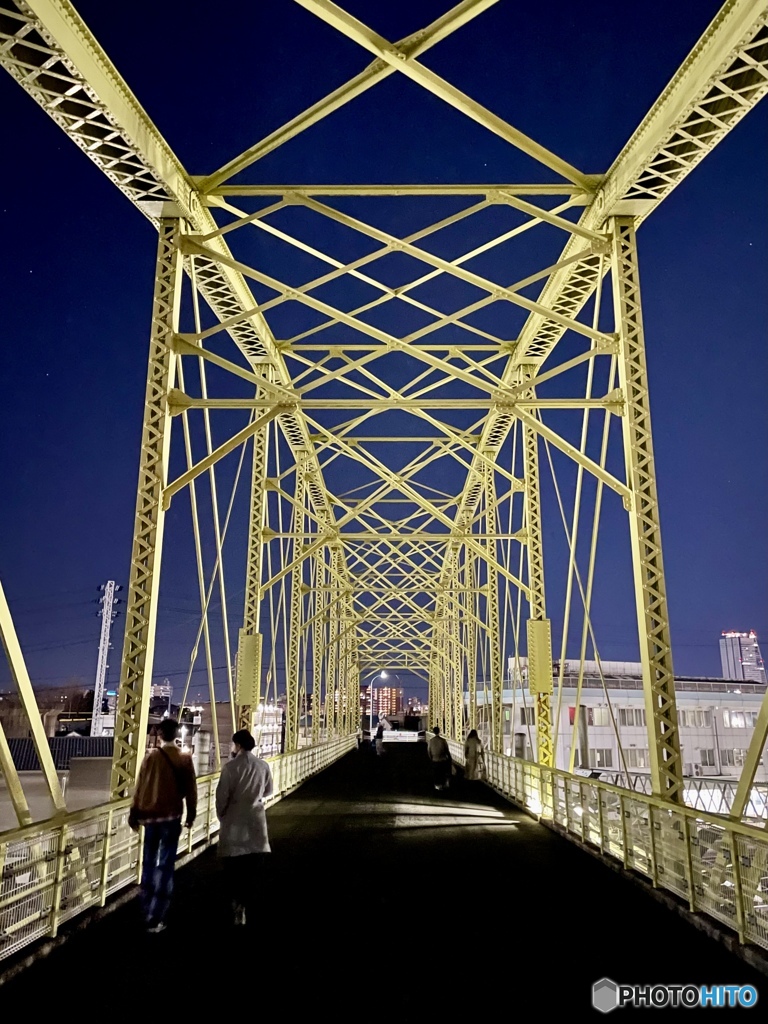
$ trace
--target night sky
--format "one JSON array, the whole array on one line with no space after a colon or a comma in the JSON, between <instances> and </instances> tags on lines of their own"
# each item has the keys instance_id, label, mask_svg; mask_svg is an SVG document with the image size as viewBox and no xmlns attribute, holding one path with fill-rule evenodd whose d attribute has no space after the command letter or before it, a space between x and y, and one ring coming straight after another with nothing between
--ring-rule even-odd
<instances>
[{"instance_id":1,"label":"night sky","mask_svg":"<svg viewBox=\"0 0 768 1024\"><path fill-rule=\"evenodd\" d=\"M0 572L34 683L52 687L73 678L92 684L98 643L97 584L111 578L127 584L157 235L149 224L7 74L2 74L0 92L8 148L0 169L5 254L2 282L4 353L0 410ZM765 173L768 103L749 114L643 225L638 235L662 529L676 673L720 676L718 637L723 629L756 630L768 648L768 540L765 529L768 465L766 248L768 243ZM425 65L588 174L605 171L718 10L714 0L651 0L639 6L610 2L521 4L504 0L424 55ZM289 0L268 3L116 2L82 1L76 7L190 173L207 174L367 66L370 55ZM393 76L249 170L244 179L265 182L552 182L552 174L398 74ZM187 568L192 546L182 541L169 551L154 677L183 681L197 622L197 586ZM447 10L449 0L347 0L345 8L393 42L428 24ZM604 601L595 606L603 659L636 659L631 626ZM233 630L241 613L244 573L235 560L243 545L234 539L228 574ZM189 519L188 504L173 505L167 529ZM109 682L117 682L121 636L117 628ZM246 508L240 500L233 518L242 525ZM424 689L403 676L408 694ZM0 688L10 679L1 665Z\"/></svg>"}]
</instances>

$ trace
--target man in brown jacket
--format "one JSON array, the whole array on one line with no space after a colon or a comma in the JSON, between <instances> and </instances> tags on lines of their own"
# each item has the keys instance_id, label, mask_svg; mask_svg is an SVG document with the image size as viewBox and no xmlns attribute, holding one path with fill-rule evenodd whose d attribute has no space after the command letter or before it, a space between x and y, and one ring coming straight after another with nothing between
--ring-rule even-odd
<instances>
[{"instance_id":1,"label":"man in brown jacket","mask_svg":"<svg viewBox=\"0 0 768 1024\"><path fill-rule=\"evenodd\" d=\"M171 719L165 719L157 726L163 744L149 751L140 770L128 819L130 827L136 830L143 824L144 834L142 876L143 904L146 927L151 933L163 932L173 889L173 875L180 834L183 809L182 801L186 802L186 827L190 829L196 816L197 798L197 783L191 757L181 752L175 742L179 724Z\"/></svg>"}]
</instances>

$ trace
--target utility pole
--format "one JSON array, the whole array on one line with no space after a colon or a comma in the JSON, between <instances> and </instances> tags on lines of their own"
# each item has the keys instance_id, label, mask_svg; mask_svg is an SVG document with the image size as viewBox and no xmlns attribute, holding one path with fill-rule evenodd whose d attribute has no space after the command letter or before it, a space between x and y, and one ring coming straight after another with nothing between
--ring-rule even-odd
<instances>
[{"instance_id":1,"label":"utility pole","mask_svg":"<svg viewBox=\"0 0 768 1024\"><path fill-rule=\"evenodd\" d=\"M97 602L102 606L97 614L102 620L94 693L91 728L91 736L105 736L102 710L105 691L105 685L110 643L111 626L118 613L112 609L121 602L113 595L123 588L111 580L99 586L98 590L104 594Z\"/></svg>"}]
</instances>

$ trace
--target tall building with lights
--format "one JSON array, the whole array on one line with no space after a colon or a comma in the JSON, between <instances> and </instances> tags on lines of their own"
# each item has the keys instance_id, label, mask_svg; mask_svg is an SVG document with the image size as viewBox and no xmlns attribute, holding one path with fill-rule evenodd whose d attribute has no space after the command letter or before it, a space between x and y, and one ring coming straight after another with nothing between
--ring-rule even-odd
<instances>
[{"instance_id":1,"label":"tall building with lights","mask_svg":"<svg viewBox=\"0 0 768 1024\"><path fill-rule=\"evenodd\" d=\"M400 714L403 710L403 704L404 692L402 688L390 687L374 688L374 706L377 714L382 715L393 715Z\"/></svg>"},{"instance_id":2,"label":"tall building with lights","mask_svg":"<svg viewBox=\"0 0 768 1024\"><path fill-rule=\"evenodd\" d=\"M753 631L748 632L724 631L721 636L720 643L720 649L723 678L733 680L742 680L760 683L766 683L766 672L756 635Z\"/></svg>"}]
</instances>

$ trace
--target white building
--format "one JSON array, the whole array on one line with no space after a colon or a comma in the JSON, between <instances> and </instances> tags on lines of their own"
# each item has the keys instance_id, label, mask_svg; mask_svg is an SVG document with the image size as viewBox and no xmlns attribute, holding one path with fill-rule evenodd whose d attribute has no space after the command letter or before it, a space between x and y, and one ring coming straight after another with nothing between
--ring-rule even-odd
<instances>
[{"instance_id":1,"label":"white building","mask_svg":"<svg viewBox=\"0 0 768 1024\"><path fill-rule=\"evenodd\" d=\"M595 662L585 662L581 683L580 712L575 711L579 662L565 662L561 689L558 693L558 669L556 665L552 701L552 726L556 741L556 767L569 770L572 746L575 750L574 767L618 771L624 768L619 745L630 774L647 774L650 767L644 697L639 663L601 663L605 689ZM722 679L677 677L675 686L684 776L738 780L766 689L765 683ZM530 760L536 759L536 701L527 690L525 659L520 659L520 685L503 691L503 728L505 753ZM485 744L490 739L488 686L477 693L478 717ZM761 761L755 781L768 781L766 765Z\"/></svg>"},{"instance_id":2,"label":"white building","mask_svg":"<svg viewBox=\"0 0 768 1024\"><path fill-rule=\"evenodd\" d=\"M720 641L720 649L723 678L733 680L742 680L760 683L766 683L766 673L756 634L752 631L745 633L730 631L722 633Z\"/></svg>"}]
</instances>

